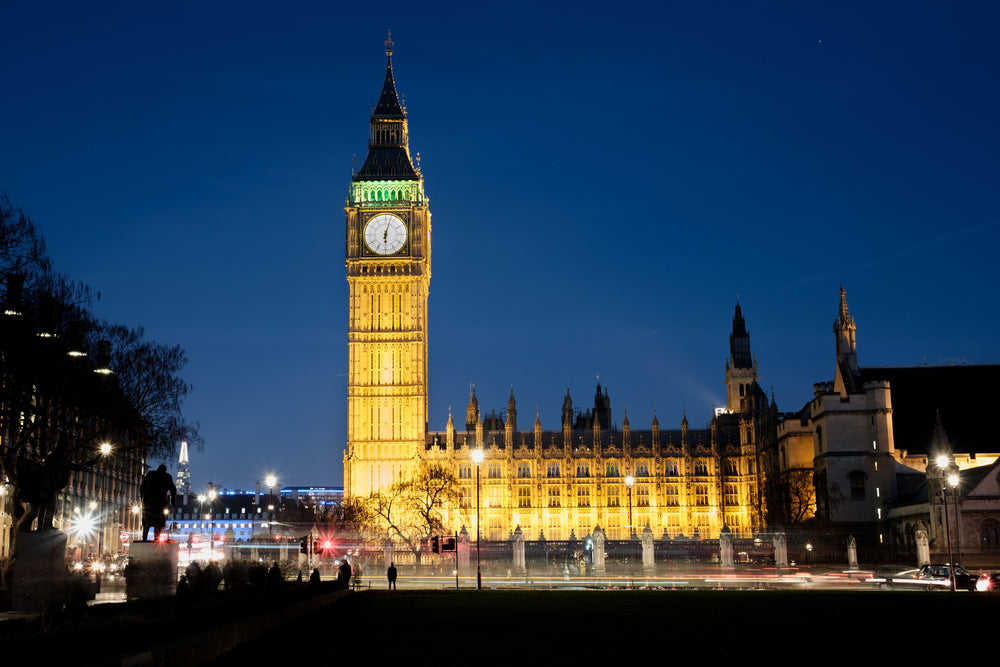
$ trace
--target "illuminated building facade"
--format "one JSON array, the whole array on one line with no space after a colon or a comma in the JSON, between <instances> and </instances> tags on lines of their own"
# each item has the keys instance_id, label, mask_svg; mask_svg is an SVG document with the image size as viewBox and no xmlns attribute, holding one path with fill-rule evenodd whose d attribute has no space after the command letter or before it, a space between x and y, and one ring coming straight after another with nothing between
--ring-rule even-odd
<instances>
[{"instance_id":1,"label":"illuminated building facade","mask_svg":"<svg viewBox=\"0 0 1000 667\"><path fill-rule=\"evenodd\" d=\"M186 497L191 494L191 476L188 449L188 444L185 440L180 443L180 450L178 462L177 473L175 482L178 494Z\"/></svg>"},{"instance_id":2,"label":"illuminated building facade","mask_svg":"<svg viewBox=\"0 0 1000 667\"><path fill-rule=\"evenodd\" d=\"M600 526L610 539L625 539L649 527L656 538L716 538L724 525L736 536L748 536L763 527L765 516L761 491L761 440L773 432L777 411L759 387L742 314L737 305L726 375L728 395L734 399L730 409L715 416L707 429L690 429L685 414L679 430L661 430L655 412L648 429L633 429L627 413L623 416L620 430L614 423L607 388L597 384L592 407L575 412L569 390L563 400L561 429L545 432L537 415L532 431L519 431L513 390L505 410L483 418L474 390L470 395L464 429L456 430L451 415L445 431L428 433L425 462L443 465L455 471L459 479L462 507L449 514L453 524L474 522L476 472L470 451L482 447L485 460L479 465L481 530L488 539L505 539L519 526L527 539L563 540L587 535Z\"/></svg>"},{"instance_id":3,"label":"illuminated building facade","mask_svg":"<svg viewBox=\"0 0 1000 667\"><path fill-rule=\"evenodd\" d=\"M505 412L482 415L474 391L470 397L464 430L456 430L450 415L445 432L427 432L428 401L427 300L430 275L430 215L421 174L409 158L407 116L399 100L393 78L391 41L387 41L387 68L381 95L371 115L368 155L353 179L346 209L346 261L349 298L348 442L345 457L345 495L365 496L418 473L422 466L441 464L453 471L460 482L461 506L448 509L449 529L470 525L475 491L475 472L469 450L482 447L482 530L491 539L506 539L519 525L527 538L567 539L603 527L613 540L648 527L658 536L716 537L724 525L737 535L749 534L764 524L758 440L774 431L775 409L757 383L757 371L740 307L736 307L729 360L726 365L727 410L714 417L708 429L691 430L684 415L680 429L661 431L655 413L647 430L633 430L626 414L619 429L613 420L607 389L598 385L592 410L575 414L569 391L564 398L560 430L544 432L537 416L531 431L519 431L513 391Z\"/></svg>"},{"instance_id":4,"label":"illuminated building facade","mask_svg":"<svg viewBox=\"0 0 1000 667\"><path fill-rule=\"evenodd\" d=\"M427 305L430 274L430 214L421 174L409 156L407 115L399 99L393 78L391 40L387 41L387 67L381 95L371 115L368 154L360 170L354 174L346 209L346 262L349 297L348 439L345 457L345 490L348 495L366 495L417 472L427 429L428 393Z\"/></svg>"}]
</instances>

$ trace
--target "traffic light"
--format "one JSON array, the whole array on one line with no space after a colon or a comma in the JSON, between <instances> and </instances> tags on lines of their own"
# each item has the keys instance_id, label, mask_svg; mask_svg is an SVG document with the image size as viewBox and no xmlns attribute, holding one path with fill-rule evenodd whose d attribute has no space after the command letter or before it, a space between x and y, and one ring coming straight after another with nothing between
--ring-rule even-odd
<instances>
[{"instance_id":1,"label":"traffic light","mask_svg":"<svg viewBox=\"0 0 1000 667\"><path fill-rule=\"evenodd\" d=\"M308 543L309 539L307 535L306 537L301 538L300 543L300 553L305 554L309 554Z\"/></svg>"},{"instance_id":2,"label":"traffic light","mask_svg":"<svg viewBox=\"0 0 1000 667\"><path fill-rule=\"evenodd\" d=\"M431 552L439 554L441 553L440 546L440 538L437 536L433 536L431 539Z\"/></svg>"},{"instance_id":3,"label":"traffic light","mask_svg":"<svg viewBox=\"0 0 1000 667\"><path fill-rule=\"evenodd\" d=\"M456 551L456 539L453 537L445 537L442 546L442 551L447 552L452 552Z\"/></svg>"}]
</instances>

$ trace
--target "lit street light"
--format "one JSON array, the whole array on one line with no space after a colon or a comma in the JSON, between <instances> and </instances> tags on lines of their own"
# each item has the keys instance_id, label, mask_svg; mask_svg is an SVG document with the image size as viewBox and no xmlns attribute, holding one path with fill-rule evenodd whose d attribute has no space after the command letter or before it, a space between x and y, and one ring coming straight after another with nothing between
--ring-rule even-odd
<instances>
[{"instance_id":1,"label":"lit street light","mask_svg":"<svg viewBox=\"0 0 1000 667\"><path fill-rule=\"evenodd\" d=\"M628 498L628 523L629 539L631 539L634 533L632 523L633 523L632 510L632 497L631 493L635 478L630 474L625 477L625 483L627 488Z\"/></svg>"},{"instance_id":2,"label":"lit street light","mask_svg":"<svg viewBox=\"0 0 1000 667\"><path fill-rule=\"evenodd\" d=\"M269 489L270 502L268 507L270 516L269 517L269 533L273 538L273 522L274 498L273 489L277 482L277 478L272 474L270 474L266 477L265 482Z\"/></svg>"},{"instance_id":3,"label":"lit street light","mask_svg":"<svg viewBox=\"0 0 1000 667\"><path fill-rule=\"evenodd\" d=\"M472 451L471 456L476 465L476 532L477 554L477 590L481 590L482 586L480 540L480 464L482 463L484 456L482 449L477 449Z\"/></svg>"},{"instance_id":4,"label":"lit street light","mask_svg":"<svg viewBox=\"0 0 1000 667\"><path fill-rule=\"evenodd\" d=\"M945 479L942 484L942 496L944 504L944 511L949 563L948 567L950 589L953 593L956 589L955 574L955 563L953 558L949 522L947 496L947 486L957 487L958 482L958 478L957 474L950 470L950 460L947 455L941 454L936 457L935 461L937 466L945 477ZM956 524L957 522L957 510L956 512Z\"/></svg>"},{"instance_id":5,"label":"lit street light","mask_svg":"<svg viewBox=\"0 0 1000 667\"><path fill-rule=\"evenodd\" d=\"M218 494L215 488L210 488L208 495L210 503L211 520L210 529L210 563L214 558L214 503Z\"/></svg>"}]
</instances>

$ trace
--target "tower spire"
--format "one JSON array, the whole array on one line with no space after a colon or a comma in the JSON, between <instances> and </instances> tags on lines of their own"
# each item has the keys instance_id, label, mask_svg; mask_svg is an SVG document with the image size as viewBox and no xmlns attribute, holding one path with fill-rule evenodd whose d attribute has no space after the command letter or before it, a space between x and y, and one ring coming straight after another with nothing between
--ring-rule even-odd
<instances>
[{"instance_id":1,"label":"tower spire","mask_svg":"<svg viewBox=\"0 0 1000 667\"><path fill-rule=\"evenodd\" d=\"M746 323L742 313L741 305L737 301L732 322L732 331L730 335L730 355L725 364L725 372L727 391L727 410L732 413L740 411L743 407L745 398L758 378L757 374L756 361L751 353L750 344L750 336L746 328Z\"/></svg>"},{"instance_id":2,"label":"tower spire","mask_svg":"<svg viewBox=\"0 0 1000 667\"><path fill-rule=\"evenodd\" d=\"M177 482L176 486L179 493L186 495L190 494L191 484L188 449L188 444L185 440L181 442L178 464Z\"/></svg>"},{"instance_id":3,"label":"tower spire","mask_svg":"<svg viewBox=\"0 0 1000 667\"><path fill-rule=\"evenodd\" d=\"M843 396L856 391L856 380L859 374L856 349L856 324L848 309L845 287L840 285L838 317L833 326L836 342L836 352L837 364L835 382L835 390Z\"/></svg>"},{"instance_id":4,"label":"tower spire","mask_svg":"<svg viewBox=\"0 0 1000 667\"><path fill-rule=\"evenodd\" d=\"M353 180L357 181L388 180L401 180L418 181L419 177L412 163L408 149L408 127L405 109L402 104L395 85L393 67L391 58L393 43L390 32L386 42L386 70L382 89L377 103L371 113L369 147L365 161Z\"/></svg>"}]
</instances>

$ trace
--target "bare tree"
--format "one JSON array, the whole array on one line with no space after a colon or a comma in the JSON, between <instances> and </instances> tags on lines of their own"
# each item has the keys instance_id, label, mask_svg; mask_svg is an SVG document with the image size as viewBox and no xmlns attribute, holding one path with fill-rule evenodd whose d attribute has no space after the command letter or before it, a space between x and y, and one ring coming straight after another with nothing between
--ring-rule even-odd
<instances>
[{"instance_id":1,"label":"bare tree","mask_svg":"<svg viewBox=\"0 0 1000 667\"><path fill-rule=\"evenodd\" d=\"M198 424L185 421L182 412L183 402L193 388L178 375L187 363L185 352L179 345L169 346L144 339L143 327L132 328L104 322L93 335L110 342L110 364L129 403L145 423L147 455L154 458L164 458L176 454L177 443L187 441L191 447L202 448L203 441L198 432Z\"/></svg>"},{"instance_id":2,"label":"bare tree","mask_svg":"<svg viewBox=\"0 0 1000 667\"><path fill-rule=\"evenodd\" d=\"M144 340L143 331L106 323L98 324L89 309L95 297L88 286L53 272L41 233L31 220L0 194L0 275L4 280L4 307L0 315L0 472L9 485L15 522L14 540L2 580L7 585L16 554L16 533L52 528L54 500L68 482L71 470L90 470L99 459L99 445L113 442L113 456L143 460L147 454L164 455L173 452L179 439L200 446L197 425L184 421L180 410L190 387L178 375L187 361L182 349Z\"/></svg>"},{"instance_id":3,"label":"bare tree","mask_svg":"<svg viewBox=\"0 0 1000 667\"><path fill-rule=\"evenodd\" d=\"M815 516L816 506L816 493L811 470L797 469L788 472L785 476L784 490L786 495L786 512L788 525L801 525Z\"/></svg>"},{"instance_id":4,"label":"bare tree","mask_svg":"<svg viewBox=\"0 0 1000 667\"><path fill-rule=\"evenodd\" d=\"M373 527L380 531L384 537L400 541L416 554L418 564L421 557L420 542L442 532L443 526L443 509L457 506L459 498L457 480L451 471L439 465L430 465L410 479L397 482L381 492L374 493L365 500L368 515L375 521Z\"/></svg>"}]
</instances>

